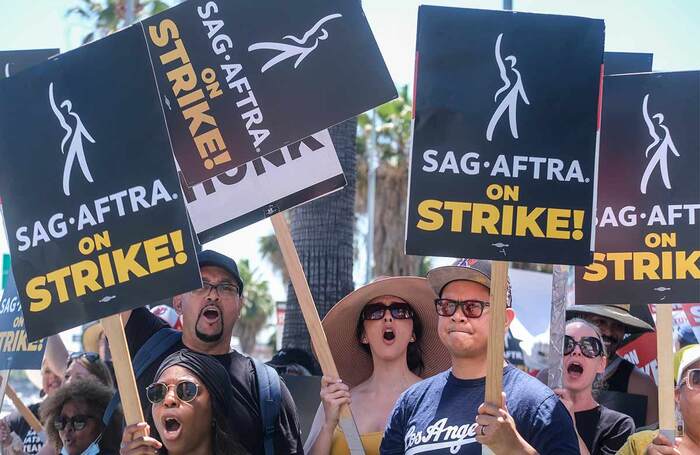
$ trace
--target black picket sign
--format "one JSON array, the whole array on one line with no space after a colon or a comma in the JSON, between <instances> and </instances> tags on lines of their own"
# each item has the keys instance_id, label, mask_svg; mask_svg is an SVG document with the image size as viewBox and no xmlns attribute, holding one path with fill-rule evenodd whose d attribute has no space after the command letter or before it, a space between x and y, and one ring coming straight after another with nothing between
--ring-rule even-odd
<instances>
[{"instance_id":1,"label":"black picket sign","mask_svg":"<svg viewBox=\"0 0 700 455\"><path fill-rule=\"evenodd\" d=\"M141 26L135 26L46 61L0 83L0 186L6 230L29 340L34 340L106 316L137 307L202 286L194 246L145 40Z\"/></svg>"},{"instance_id":2,"label":"black picket sign","mask_svg":"<svg viewBox=\"0 0 700 455\"><path fill-rule=\"evenodd\" d=\"M406 253L413 254L561 264L589 264L593 253L592 218L596 172L597 123L603 54L604 25L601 20L572 17L424 6L419 9L416 63L417 70L414 126L407 226Z\"/></svg>"}]
</instances>

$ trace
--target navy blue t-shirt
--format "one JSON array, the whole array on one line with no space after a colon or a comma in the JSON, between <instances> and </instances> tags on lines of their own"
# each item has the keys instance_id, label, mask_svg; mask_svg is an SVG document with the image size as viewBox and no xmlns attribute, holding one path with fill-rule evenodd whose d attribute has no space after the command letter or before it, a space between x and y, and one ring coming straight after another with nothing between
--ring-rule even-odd
<instances>
[{"instance_id":1,"label":"navy blue t-shirt","mask_svg":"<svg viewBox=\"0 0 700 455\"><path fill-rule=\"evenodd\" d=\"M476 418L478 407L484 402L485 378L466 380L457 379L449 370L412 386L402 394L393 410L379 451L383 455L405 454L409 455L422 454L481 455L482 446L476 440ZM580 453L572 418L565 407L551 390L536 379L509 365L504 368L503 386L509 413L514 419L519 434L541 454L552 454L563 455Z\"/></svg>"}]
</instances>

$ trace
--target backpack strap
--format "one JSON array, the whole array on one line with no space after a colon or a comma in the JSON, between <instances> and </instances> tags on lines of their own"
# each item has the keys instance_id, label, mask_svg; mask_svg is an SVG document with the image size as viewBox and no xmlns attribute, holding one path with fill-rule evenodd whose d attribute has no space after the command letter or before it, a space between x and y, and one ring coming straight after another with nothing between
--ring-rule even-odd
<instances>
[{"instance_id":1,"label":"backpack strap","mask_svg":"<svg viewBox=\"0 0 700 455\"><path fill-rule=\"evenodd\" d=\"M254 365L258 382L259 402L263 426L264 438L264 447L265 455L274 455L274 444L275 426L280 412L281 394L281 388L280 379L275 369L257 359L251 358Z\"/></svg>"},{"instance_id":2,"label":"backpack strap","mask_svg":"<svg viewBox=\"0 0 700 455\"><path fill-rule=\"evenodd\" d=\"M154 333L142 346L133 358L132 362L135 379L138 380L148 367L182 339L182 333L176 330L169 328L163 328ZM103 424L107 426L120 402L119 392L117 391L107 407L103 416Z\"/></svg>"}]
</instances>

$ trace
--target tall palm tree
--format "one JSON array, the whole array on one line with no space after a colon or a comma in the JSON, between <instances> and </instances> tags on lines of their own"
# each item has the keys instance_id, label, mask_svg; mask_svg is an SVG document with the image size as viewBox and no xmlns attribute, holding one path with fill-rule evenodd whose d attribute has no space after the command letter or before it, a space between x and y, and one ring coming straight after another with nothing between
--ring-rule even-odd
<instances>
[{"instance_id":1,"label":"tall palm tree","mask_svg":"<svg viewBox=\"0 0 700 455\"><path fill-rule=\"evenodd\" d=\"M344 189L296 208L289 212L291 221L291 233L321 319L334 304L353 289L353 240L355 217L353 208L355 196L356 164L356 139L357 119L351 119L330 129L331 136L348 183ZM310 339L293 288L289 285L282 347L289 348L293 347L310 350Z\"/></svg>"},{"instance_id":2,"label":"tall palm tree","mask_svg":"<svg viewBox=\"0 0 700 455\"><path fill-rule=\"evenodd\" d=\"M127 25L126 8L127 0L76 0L77 5L67 10L66 15L69 17L76 17L93 23L93 30L86 35L83 39L83 44L103 37ZM159 0L133 0L135 17L138 20L158 13L172 6L173 1L168 2Z\"/></svg>"},{"instance_id":3,"label":"tall palm tree","mask_svg":"<svg viewBox=\"0 0 700 455\"><path fill-rule=\"evenodd\" d=\"M238 337L240 342L242 351L246 353L252 353L256 344L256 338L258 334L265 326L274 308L274 302L270 294L268 282L264 280L260 280L257 276L256 270L251 268L249 261L246 258L237 263L241 280L245 283L243 296L244 302L239 319L234 327L234 335Z\"/></svg>"}]
</instances>

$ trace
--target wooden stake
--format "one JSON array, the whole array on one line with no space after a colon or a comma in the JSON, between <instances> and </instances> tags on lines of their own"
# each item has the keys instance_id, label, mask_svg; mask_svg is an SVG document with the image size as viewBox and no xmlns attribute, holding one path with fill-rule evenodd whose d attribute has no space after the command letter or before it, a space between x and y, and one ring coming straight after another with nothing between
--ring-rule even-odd
<instances>
[{"instance_id":1,"label":"wooden stake","mask_svg":"<svg viewBox=\"0 0 700 455\"><path fill-rule=\"evenodd\" d=\"M503 367L504 361L505 315L507 296L507 280L509 263L501 261L492 261L491 268L490 297L490 320L487 353L487 368L485 390L485 402L498 406L503 408L502 395ZM482 454L491 454L492 452L485 444L482 448Z\"/></svg>"},{"instance_id":2,"label":"wooden stake","mask_svg":"<svg viewBox=\"0 0 700 455\"><path fill-rule=\"evenodd\" d=\"M674 389L673 366L673 349L672 308L672 304L656 304L656 311L657 360L659 377L658 386L659 420L659 429L670 441L674 441L675 437L675 410Z\"/></svg>"},{"instance_id":3,"label":"wooden stake","mask_svg":"<svg viewBox=\"0 0 700 455\"><path fill-rule=\"evenodd\" d=\"M339 377L338 372L329 347L315 304L286 220L280 212L271 217L272 224L284 259L285 264L310 336L313 347L324 375ZM364 455L364 451L356 425L349 406L345 405L340 409L340 425L353 455L360 454Z\"/></svg>"},{"instance_id":4,"label":"wooden stake","mask_svg":"<svg viewBox=\"0 0 700 455\"><path fill-rule=\"evenodd\" d=\"M43 429L42 425L38 418L34 415L30 409L23 403L9 383L9 375L7 376L8 383L5 390L6 396L10 398L14 405L17 410L36 433L40 433Z\"/></svg>"},{"instance_id":5,"label":"wooden stake","mask_svg":"<svg viewBox=\"0 0 700 455\"><path fill-rule=\"evenodd\" d=\"M552 288L552 296L550 318L550 343L548 369L548 386L553 389L563 387L562 377L563 375L563 349L566 321L566 287L568 276L568 267L564 265L553 265Z\"/></svg>"},{"instance_id":6,"label":"wooden stake","mask_svg":"<svg viewBox=\"0 0 700 455\"><path fill-rule=\"evenodd\" d=\"M124 330L124 324L120 313L100 320L108 339L123 411L127 426L145 421L141 406L128 347Z\"/></svg>"}]
</instances>

